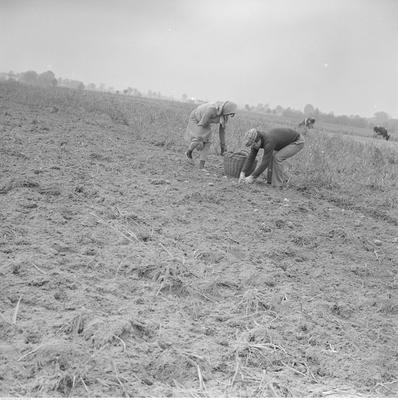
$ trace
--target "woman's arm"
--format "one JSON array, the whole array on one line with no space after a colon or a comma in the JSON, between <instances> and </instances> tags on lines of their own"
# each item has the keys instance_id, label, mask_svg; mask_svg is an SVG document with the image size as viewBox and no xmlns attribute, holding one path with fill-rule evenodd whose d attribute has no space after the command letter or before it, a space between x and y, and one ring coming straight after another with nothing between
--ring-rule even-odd
<instances>
[{"instance_id":1,"label":"woman's arm","mask_svg":"<svg viewBox=\"0 0 398 400\"><path fill-rule=\"evenodd\" d=\"M214 114L214 110L213 110L210 108L205 111L200 120L198 123L199 127L200 126L206 127L210 125L210 123L211 119L215 116Z\"/></svg>"}]
</instances>

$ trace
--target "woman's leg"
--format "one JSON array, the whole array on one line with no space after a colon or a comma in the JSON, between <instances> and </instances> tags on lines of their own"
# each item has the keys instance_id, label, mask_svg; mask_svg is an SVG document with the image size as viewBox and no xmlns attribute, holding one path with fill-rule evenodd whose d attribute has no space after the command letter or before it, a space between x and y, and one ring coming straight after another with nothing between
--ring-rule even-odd
<instances>
[{"instance_id":1,"label":"woman's leg","mask_svg":"<svg viewBox=\"0 0 398 400\"><path fill-rule=\"evenodd\" d=\"M203 146L201 150L199 150L199 159L200 161L199 168L203 169L209 153L211 144L210 142L207 142L203 143Z\"/></svg>"},{"instance_id":2,"label":"woman's leg","mask_svg":"<svg viewBox=\"0 0 398 400\"><path fill-rule=\"evenodd\" d=\"M188 151L192 152L193 150L197 148L200 149L202 147L203 143L201 138L195 138L197 137L193 138L192 138L189 146Z\"/></svg>"},{"instance_id":3,"label":"woman's leg","mask_svg":"<svg viewBox=\"0 0 398 400\"><path fill-rule=\"evenodd\" d=\"M203 147L203 142L201 138L193 137L195 138L191 138L191 142L190 143L188 149L185 153L186 157L190 163L194 163L192 156L193 150L197 149L199 152Z\"/></svg>"}]
</instances>

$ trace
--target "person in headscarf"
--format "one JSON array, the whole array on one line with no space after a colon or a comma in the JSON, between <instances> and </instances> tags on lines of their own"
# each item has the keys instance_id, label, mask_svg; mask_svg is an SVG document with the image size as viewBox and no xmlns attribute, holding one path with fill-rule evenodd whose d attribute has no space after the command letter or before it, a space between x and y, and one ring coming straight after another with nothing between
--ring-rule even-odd
<instances>
[{"instance_id":1,"label":"person in headscarf","mask_svg":"<svg viewBox=\"0 0 398 400\"><path fill-rule=\"evenodd\" d=\"M277 188L281 188L285 182L285 177L283 169L283 161L293 156L303 149L305 141L302 134L290 128L275 128L265 132L255 129L251 129L245 133L244 139L246 147L250 147L251 151L246 160L239 178L239 182L252 183L263 173L266 168L272 168L272 176L271 185ZM251 175L246 176L251 169L258 152L261 147L264 151L262 161Z\"/></svg>"},{"instance_id":2,"label":"person in headscarf","mask_svg":"<svg viewBox=\"0 0 398 400\"><path fill-rule=\"evenodd\" d=\"M310 129L312 129L316 121L315 118L311 118L310 117L306 118L298 124L298 127L304 127Z\"/></svg>"},{"instance_id":3,"label":"person in headscarf","mask_svg":"<svg viewBox=\"0 0 398 400\"><path fill-rule=\"evenodd\" d=\"M192 154L195 149L199 152L199 168L203 170L210 148L212 135L211 124L219 124L219 130L220 152L222 156L226 151L225 134L226 125L229 117L233 117L236 113L237 109L237 105L230 101L224 101L226 102L208 103L200 105L191 112L186 131L186 135L190 143L189 147L185 154L187 158L190 162L193 162Z\"/></svg>"}]
</instances>

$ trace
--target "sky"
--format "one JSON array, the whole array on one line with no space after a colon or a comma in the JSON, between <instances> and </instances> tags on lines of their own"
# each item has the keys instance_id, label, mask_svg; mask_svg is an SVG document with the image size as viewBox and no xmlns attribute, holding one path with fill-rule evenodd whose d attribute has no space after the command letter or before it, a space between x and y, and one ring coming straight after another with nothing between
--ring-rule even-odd
<instances>
[{"instance_id":1,"label":"sky","mask_svg":"<svg viewBox=\"0 0 398 400\"><path fill-rule=\"evenodd\" d=\"M324 112L332 112L336 115L358 115L371 118L375 112L383 111L398 119L398 0L0 0L0 72L34 70L39 73L50 70L58 77L81 80L85 83L105 84L121 91L130 86L144 92L151 90L180 99L183 94L206 101L231 100L241 105L262 103L274 108L278 105L303 111L305 105L310 104Z\"/></svg>"}]
</instances>

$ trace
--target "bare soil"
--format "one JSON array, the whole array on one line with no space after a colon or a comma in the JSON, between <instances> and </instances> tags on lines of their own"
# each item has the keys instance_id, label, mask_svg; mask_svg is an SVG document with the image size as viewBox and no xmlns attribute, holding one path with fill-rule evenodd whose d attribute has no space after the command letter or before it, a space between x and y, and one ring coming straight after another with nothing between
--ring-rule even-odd
<instances>
[{"instance_id":1,"label":"bare soil","mask_svg":"<svg viewBox=\"0 0 398 400\"><path fill-rule=\"evenodd\" d=\"M0 117L0 395L46 397L178 397L182 396L241 397L345 397L364 396L391 397L398 395L397 297L398 281L398 231L395 222L377 218L377 213L363 214L354 209L344 209L324 198L316 198L292 185L283 191L273 189L263 181L251 186L239 185L235 179L225 177L221 157L211 156L205 173L185 162L182 151L136 139L128 125L116 122L105 115L29 104L2 97Z\"/></svg>"}]
</instances>

